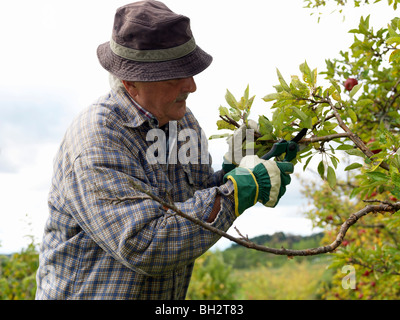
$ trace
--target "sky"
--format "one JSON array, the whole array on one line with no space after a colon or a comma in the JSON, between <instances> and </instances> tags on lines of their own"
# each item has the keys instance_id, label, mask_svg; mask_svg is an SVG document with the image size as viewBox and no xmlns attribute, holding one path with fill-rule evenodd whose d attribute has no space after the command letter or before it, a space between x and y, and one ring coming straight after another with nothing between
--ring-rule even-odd
<instances>
[{"instance_id":1,"label":"sky","mask_svg":"<svg viewBox=\"0 0 400 320\"><path fill-rule=\"evenodd\" d=\"M51 180L53 159L67 127L79 112L109 90L108 75L98 62L96 54L97 46L110 40L115 10L129 2L113 0L72 0L64 2L51 0L3 1L0 5L0 35L2 42L0 55L0 253L9 253L18 251L29 243L31 235L40 243L44 225L48 215L47 198ZM270 104L263 102L262 97L274 91L273 86L277 84L276 68L288 80L292 74L299 75L299 65L306 60L310 67L325 70L325 59L335 58L352 43L353 36L346 31L358 27L359 17L373 12L370 24L381 28L396 14L384 4L376 4L371 7L345 10L346 18L326 8L318 24L316 15L309 15L313 12L304 8L303 0L201 0L165 0L164 3L176 12L191 18L191 27L197 44L214 58L212 65L195 78L198 90L188 98L188 105L198 119L207 135L217 134L218 106L227 105L224 98L227 88L239 99L249 84L251 95L256 95L250 118L257 120L259 114L271 115ZM246 211L233 225L250 237L282 231L293 234L307 235L317 231L304 216L308 201L301 196L299 181L295 177L277 207L272 209L258 205ZM209 141L209 149L214 161L214 170L220 170L223 155L228 149L224 139ZM224 248L230 244L229 240L221 239L215 247ZM313 176L296 166L296 174ZM228 232L236 236L233 226Z\"/></svg>"}]
</instances>

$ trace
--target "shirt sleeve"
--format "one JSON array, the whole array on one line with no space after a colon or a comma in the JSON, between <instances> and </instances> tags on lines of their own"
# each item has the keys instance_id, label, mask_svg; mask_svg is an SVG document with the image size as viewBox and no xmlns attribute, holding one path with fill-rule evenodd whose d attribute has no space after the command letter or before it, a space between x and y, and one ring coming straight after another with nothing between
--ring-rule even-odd
<instances>
[{"instance_id":1,"label":"shirt sleeve","mask_svg":"<svg viewBox=\"0 0 400 320\"><path fill-rule=\"evenodd\" d=\"M71 213L85 232L101 247L109 254L128 267L143 274L154 276L169 272L188 264L201 255L218 240L219 236L184 218L179 216L170 210L166 210L157 202L153 200L147 195L133 188L132 182L157 195L158 189L147 182L142 162L124 151L113 148L95 147L86 150L75 160L72 170L66 179L68 194L68 202ZM187 214L198 219L206 221L211 211L217 194L221 194L221 208L216 218L211 225L225 231L231 226L235 218L234 213L233 186L229 182L222 185L196 191L193 197L184 202L180 202L173 204ZM120 199L112 203L109 198Z\"/></svg>"}]
</instances>

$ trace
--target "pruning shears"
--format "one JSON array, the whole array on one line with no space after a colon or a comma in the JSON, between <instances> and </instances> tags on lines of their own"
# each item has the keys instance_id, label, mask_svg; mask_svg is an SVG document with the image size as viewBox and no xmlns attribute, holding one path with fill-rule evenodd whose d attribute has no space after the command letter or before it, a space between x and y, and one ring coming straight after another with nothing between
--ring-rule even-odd
<instances>
[{"instance_id":1,"label":"pruning shears","mask_svg":"<svg viewBox=\"0 0 400 320\"><path fill-rule=\"evenodd\" d=\"M307 128L303 128L294 138L289 141L283 139L274 144L270 151L268 153L261 157L264 160L268 160L273 157L278 157L285 153L285 157L282 161L290 162L294 159L295 159L299 150L299 147L298 142L305 136L307 132Z\"/></svg>"}]
</instances>

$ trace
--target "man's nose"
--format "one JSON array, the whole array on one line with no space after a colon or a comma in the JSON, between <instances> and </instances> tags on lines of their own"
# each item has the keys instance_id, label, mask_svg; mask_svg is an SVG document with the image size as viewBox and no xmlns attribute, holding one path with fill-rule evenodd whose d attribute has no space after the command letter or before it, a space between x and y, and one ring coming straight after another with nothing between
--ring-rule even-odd
<instances>
[{"instance_id":1,"label":"man's nose","mask_svg":"<svg viewBox=\"0 0 400 320\"><path fill-rule=\"evenodd\" d=\"M182 79L182 91L186 93L194 93L197 89L197 87L193 77L188 77L190 78L186 78Z\"/></svg>"}]
</instances>

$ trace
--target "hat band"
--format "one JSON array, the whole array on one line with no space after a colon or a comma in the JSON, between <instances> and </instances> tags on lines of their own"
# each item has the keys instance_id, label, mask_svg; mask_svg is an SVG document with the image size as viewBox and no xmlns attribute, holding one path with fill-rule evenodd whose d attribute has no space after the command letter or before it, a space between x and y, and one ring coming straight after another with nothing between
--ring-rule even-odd
<instances>
[{"instance_id":1,"label":"hat band","mask_svg":"<svg viewBox=\"0 0 400 320\"><path fill-rule=\"evenodd\" d=\"M196 44L194 38L191 38L190 40L182 45L175 47L166 49L152 50L138 50L129 48L118 44L112 38L110 41L110 47L114 54L126 59L138 62L159 62L172 60L180 58L190 53L195 50Z\"/></svg>"}]
</instances>

